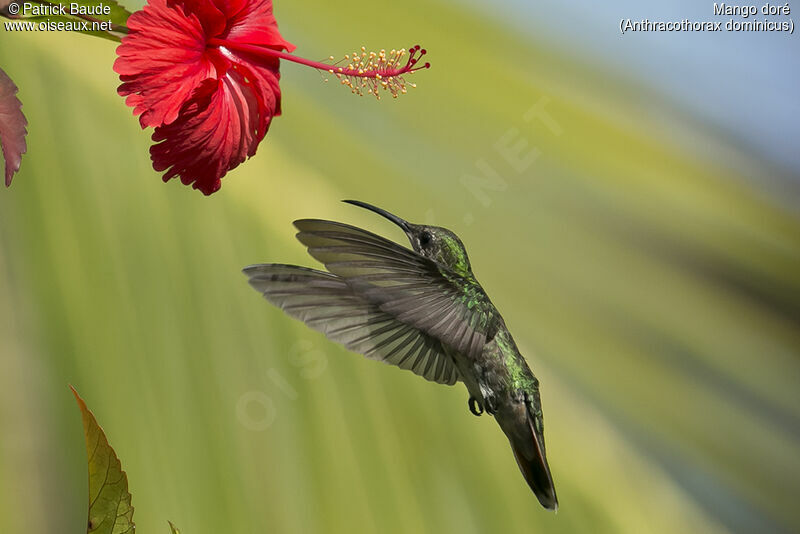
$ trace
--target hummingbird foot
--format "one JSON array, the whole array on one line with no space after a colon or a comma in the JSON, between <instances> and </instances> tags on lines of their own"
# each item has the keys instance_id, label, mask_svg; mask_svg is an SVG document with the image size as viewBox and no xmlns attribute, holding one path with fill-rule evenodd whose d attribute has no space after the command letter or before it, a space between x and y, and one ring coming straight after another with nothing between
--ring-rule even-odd
<instances>
[{"instance_id":1,"label":"hummingbird foot","mask_svg":"<svg viewBox=\"0 0 800 534\"><path fill-rule=\"evenodd\" d=\"M486 403L485 408L486 413L487 413L493 417L496 413L496 405L494 400L494 396L490 396L485 399Z\"/></svg>"},{"instance_id":2,"label":"hummingbird foot","mask_svg":"<svg viewBox=\"0 0 800 534\"><path fill-rule=\"evenodd\" d=\"M484 409L480 402L479 403L475 397L470 397L468 402L471 413L476 416L480 416L484 413Z\"/></svg>"},{"instance_id":3,"label":"hummingbird foot","mask_svg":"<svg viewBox=\"0 0 800 534\"><path fill-rule=\"evenodd\" d=\"M494 416L496 412L497 406L497 400L495 395L490 388L489 388L481 384L481 391L483 399L481 405L485 410L488 415Z\"/></svg>"}]
</instances>

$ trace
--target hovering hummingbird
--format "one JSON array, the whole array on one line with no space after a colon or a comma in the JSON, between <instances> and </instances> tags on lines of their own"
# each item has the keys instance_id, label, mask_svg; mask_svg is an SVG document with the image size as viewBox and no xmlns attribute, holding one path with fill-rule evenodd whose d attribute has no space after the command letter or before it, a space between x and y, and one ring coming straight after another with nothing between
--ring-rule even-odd
<instances>
[{"instance_id":1,"label":"hovering hummingbird","mask_svg":"<svg viewBox=\"0 0 800 534\"><path fill-rule=\"evenodd\" d=\"M407 369L431 381L449 385L462 381L468 390L470 411L477 416L485 412L494 417L507 437L524 478L542 505L556 511L558 502L546 457L539 384L518 349L501 316L473 275L467 253L460 239L451 231L440 227L410 223L384 210L360 201L343 201L370 210L397 224L409 238L412 250L360 228L328 220L304 219L295 221L298 240L307 247L310 255L326 266L328 272L293 265L273 264L254 265L244 269L250 284L276 306L354 352Z\"/></svg>"}]
</instances>

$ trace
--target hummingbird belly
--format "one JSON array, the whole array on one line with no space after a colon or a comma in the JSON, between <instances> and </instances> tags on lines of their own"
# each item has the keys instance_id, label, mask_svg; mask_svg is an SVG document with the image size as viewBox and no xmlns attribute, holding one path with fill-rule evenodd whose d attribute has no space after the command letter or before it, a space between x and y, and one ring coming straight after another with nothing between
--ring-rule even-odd
<instances>
[{"instance_id":1,"label":"hummingbird belly","mask_svg":"<svg viewBox=\"0 0 800 534\"><path fill-rule=\"evenodd\" d=\"M481 361L467 357L449 348L445 347L446 353L452 358L467 389L470 396L491 414L496 410L499 391L496 382L493 378L497 378L496 370L488 367Z\"/></svg>"},{"instance_id":2,"label":"hummingbird belly","mask_svg":"<svg viewBox=\"0 0 800 534\"><path fill-rule=\"evenodd\" d=\"M478 382L479 373L476 373L475 362L445 346L445 351L451 358L455 364L459 372L460 377L464 383L470 395L483 405L485 403L484 390Z\"/></svg>"}]
</instances>

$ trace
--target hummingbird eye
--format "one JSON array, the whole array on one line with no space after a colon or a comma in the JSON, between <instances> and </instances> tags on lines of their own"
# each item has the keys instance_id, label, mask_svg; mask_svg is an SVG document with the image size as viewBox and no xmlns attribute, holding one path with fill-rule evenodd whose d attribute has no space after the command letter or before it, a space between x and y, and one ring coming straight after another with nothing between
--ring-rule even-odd
<instances>
[{"instance_id":1,"label":"hummingbird eye","mask_svg":"<svg viewBox=\"0 0 800 534\"><path fill-rule=\"evenodd\" d=\"M432 235L428 231L424 231L420 234L419 239L419 243L421 247L425 247L429 245L431 243L432 239Z\"/></svg>"}]
</instances>

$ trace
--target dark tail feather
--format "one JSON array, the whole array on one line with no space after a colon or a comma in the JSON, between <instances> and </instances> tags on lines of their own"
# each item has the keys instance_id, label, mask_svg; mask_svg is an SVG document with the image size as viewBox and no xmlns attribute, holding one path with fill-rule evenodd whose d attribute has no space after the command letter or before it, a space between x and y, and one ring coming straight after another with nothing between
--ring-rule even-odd
<instances>
[{"instance_id":1,"label":"dark tail feather","mask_svg":"<svg viewBox=\"0 0 800 534\"><path fill-rule=\"evenodd\" d=\"M552 478L545 454L543 435L536 431L533 414L528 413L524 421L516 420L514 424L515 428L510 432L506 431L517 463L526 481L542 505L547 509L556 511L558 507L558 502Z\"/></svg>"}]
</instances>

